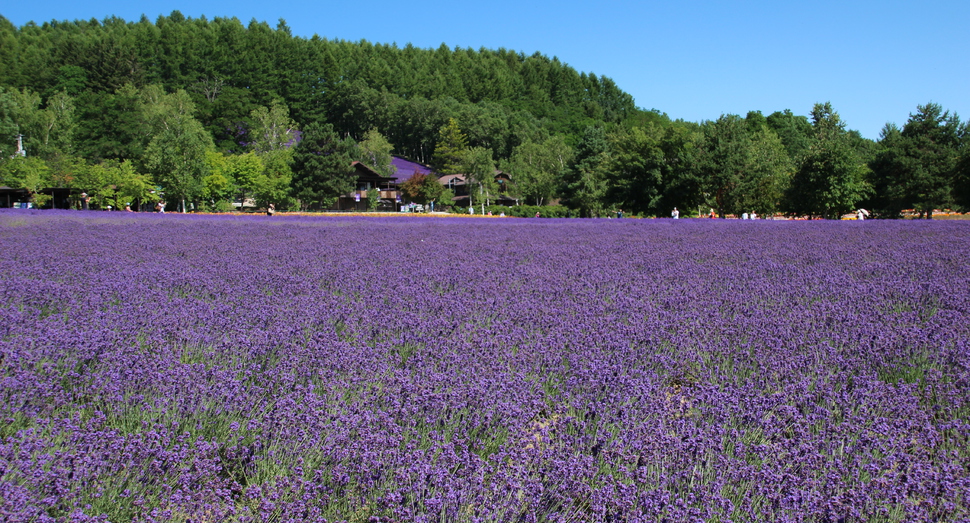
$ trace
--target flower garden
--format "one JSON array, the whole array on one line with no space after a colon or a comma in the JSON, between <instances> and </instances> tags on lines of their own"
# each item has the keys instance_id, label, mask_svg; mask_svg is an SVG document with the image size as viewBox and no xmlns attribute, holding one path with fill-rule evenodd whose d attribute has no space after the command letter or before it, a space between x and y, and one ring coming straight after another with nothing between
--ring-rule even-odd
<instances>
[{"instance_id":1,"label":"flower garden","mask_svg":"<svg viewBox=\"0 0 970 523\"><path fill-rule=\"evenodd\" d=\"M237 217L13 210L0 212L0 518L9 522L638 522L887 522L970 521L970 228L962 221L793 222L700 220L434 219L387 217L253 216Z\"/></svg>"}]
</instances>

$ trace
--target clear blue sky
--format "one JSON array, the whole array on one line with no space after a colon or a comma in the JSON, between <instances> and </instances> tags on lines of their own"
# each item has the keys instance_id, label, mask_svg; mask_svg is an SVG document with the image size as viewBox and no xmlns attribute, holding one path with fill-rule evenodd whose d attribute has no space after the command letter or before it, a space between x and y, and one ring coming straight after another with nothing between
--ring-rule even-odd
<instances>
[{"instance_id":1,"label":"clear blue sky","mask_svg":"<svg viewBox=\"0 0 970 523\"><path fill-rule=\"evenodd\" d=\"M186 17L238 17L244 24L254 19L275 25L283 17L296 36L403 44L411 43L420 48L452 47L499 48L554 56L578 70L610 77L644 109L658 109L671 117L692 121L712 120L723 114L761 110L765 115L788 108L797 114L808 114L814 103L829 101L849 127L875 140L886 121L902 125L917 105L934 102L965 120L970 116L970 5L967 0L856 0L774 1L760 0L608 1L604 2L563 0L465 2L420 0L297 1L209 0L186 1L50 0L6 2L0 13L18 27L31 21L102 19L111 15L136 22L143 13L153 20L178 8Z\"/></svg>"}]
</instances>

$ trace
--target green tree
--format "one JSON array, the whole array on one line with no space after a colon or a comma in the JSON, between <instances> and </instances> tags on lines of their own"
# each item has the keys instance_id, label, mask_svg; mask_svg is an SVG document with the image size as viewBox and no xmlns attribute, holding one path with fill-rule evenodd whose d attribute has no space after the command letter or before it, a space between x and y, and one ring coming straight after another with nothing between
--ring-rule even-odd
<instances>
[{"instance_id":1,"label":"green tree","mask_svg":"<svg viewBox=\"0 0 970 523\"><path fill-rule=\"evenodd\" d=\"M203 199L211 204L215 201L221 201L225 203L234 198L238 199L243 202L252 195L256 188L259 176L264 172L264 166L261 156L252 151L238 155L226 155L210 149L205 154L209 174L203 179ZM226 209L229 205L219 205L220 209Z\"/></svg>"},{"instance_id":2,"label":"green tree","mask_svg":"<svg viewBox=\"0 0 970 523\"><path fill-rule=\"evenodd\" d=\"M15 150L16 137L20 132L20 126L18 123L18 116L19 108L12 92L0 86L0 159L11 156Z\"/></svg>"},{"instance_id":3,"label":"green tree","mask_svg":"<svg viewBox=\"0 0 970 523\"><path fill-rule=\"evenodd\" d=\"M751 132L751 153L750 166L745 181L746 194L742 201L743 209L767 216L779 211L783 203L785 192L791 182L793 168L791 160L778 136L767 126L763 125L758 129Z\"/></svg>"},{"instance_id":4,"label":"green tree","mask_svg":"<svg viewBox=\"0 0 970 523\"><path fill-rule=\"evenodd\" d=\"M221 151L234 152L250 140L239 133L251 128L251 112L261 105L271 112L274 100L298 122L330 121L339 135L362 138L366 129L379 128L395 146L395 151L426 163L432 157L440 128L452 117L461 123L469 145L493 149L496 158L509 158L513 148L534 135L526 136L521 125L540 127L573 146L580 142L585 125L611 123L635 126L667 116L637 109L632 98L607 77L578 72L555 58L506 50L479 50L442 47L427 50L391 45L296 37L282 19L274 25L255 20L245 25L235 18L193 19L176 11L152 21L145 17L132 23L119 19L67 21L16 28L3 18L0 29L0 85L39 92L46 108L53 93L64 92L75 98L78 121L76 148L89 162L104 158L138 159L149 141L134 112L124 110L129 103L116 93L123 86L161 85L168 94L186 88L198 110L194 115L210 133Z\"/></svg>"},{"instance_id":5,"label":"green tree","mask_svg":"<svg viewBox=\"0 0 970 523\"><path fill-rule=\"evenodd\" d=\"M249 132L252 148L259 154L282 149L295 141L295 135L298 131L297 125L289 116L289 110L281 100L274 100L269 107L262 106L258 107L251 112L250 117L253 123Z\"/></svg>"},{"instance_id":6,"label":"green tree","mask_svg":"<svg viewBox=\"0 0 970 523\"><path fill-rule=\"evenodd\" d=\"M392 164L392 155L393 145L380 133L376 129L372 128L364 134L363 140L359 142L359 146L360 154L359 161L372 168L383 177L392 177L397 168Z\"/></svg>"},{"instance_id":7,"label":"green tree","mask_svg":"<svg viewBox=\"0 0 970 523\"><path fill-rule=\"evenodd\" d=\"M115 206L122 209L124 205L135 205L139 203L154 203L158 198L154 193L155 183L149 175L137 171L133 162L129 160L110 160L105 163L112 165L113 171L116 199Z\"/></svg>"},{"instance_id":8,"label":"green tree","mask_svg":"<svg viewBox=\"0 0 970 523\"><path fill-rule=\"evenodd\" d=\"M478 194L477 199L480 205L485 206L491 205L491 199L497 195L499 191L495 178L495 165L491 149L480 147L472 147L467 150L464 159L462 169L465 173L469 187L469 193L471 197L476 187Z\"/></svg>"},{"instance_id":9,"label":"green tree","mask_svg":"<svg viewBox=\"0 0 970 523\"><path fill-rule=\"evenodd\" d=\"M86 91L79 95L76 108L78 125L75 134L75 149L79 155L90 161L98 161L102 159L121 159L140 160L148 141L150 134L142 114L142 102L138 89L129 83L113 92L100 92Z\"/></svg>"},{"instance_id":10,"label":"green tree","mask_svg":"<svg viewBox=\"0 0 970 523\"><path fill-rule=\"evenodd\" d=\"M69 154L72 148L74 131L76 127L74 99L62 91L56 92L49 97L45 107L41 107L41 96L28 89L16 90L6 90L0 86L0 145L0 150L13 153L16 134L23 134L23 145L30 155L49 159L59 154Z\"/></svg>"},{"instance_id":11,"label":"green tree","mask_svg":"<svg viewBox=\"0 0 970 523\"><path fill-rule=\"evenodd\" d=\"M609 203L630 212L659 214L660 202L664 192L665 180L665 156L661 145L663 130L651 124L644 128L636 127L626 130L621 129L610 136L610 156L607 170L611 173Z\"/></svg>"},{"instance_id":12,"label":"green tree","mask_svg":"<svg viewBox=\"0 0 970 523\"><path fill-rule=\"evenodd\" d=\"M224 212L232 209L231 200L237 192L235 177L230 162L232 158L214 150L209 150L204 153L208 174L202 178L201 198L204 207L211 211Z\"/></svg>"},{"instance_id":13,"label":"green tree","mask_svg":"<svg viewBox=\"0 0 970 523\"><path fill-rule=\"evenodd\" d=\"M736 115L722 115L717 121L707 123L703 128L704 136L697 164L702 179L702 192L708 194L720 216L756 211L760 214L768 214L776 210L783 191L787 184L791 168L789 159L780 140L767 126L762 125L753 129L747 122Z\"/></svg>"},{"instance_id":14,"label":"green tree","mask_svg":"<svg viewBox=\"0 0 970 523\"><path fill-rule=\"evenodd\" d=\"M22 135L21 142L25 150L34 155L35 147L43 143L43 126L42 111L40 107L41 98L37 93L25 88L20 90L0 88L0 130L3 134L0 138L0 149L9 156L15 151L17 135Z\"/></svg>"},{"instance_id":15,"label":"green tree","mask_svg":"<svg viewBox=\"0 0 970 523\"><path fill-rule=\"evenodd\" d=\"M46 105L39 118L42 132L41 155L48 157L58 154L70 154L73 150L74 135L77 125L75 119L75 99L64 91L57 91L47 101Z\"/></svg>"},{"instance_id":16,"label":"green tree","mask_svg":"<svg viewBox=\"0 0 970 523\"><path fill-rule=\"evenodd\" d=\"M901 131L892 126L884 128L881 144L885 148L871 163L876 194L876 203L881 214L892 217L898 216L903 209L912 208L922 217L931 218L934 210L954 204L963 193L959 185L961 151L966 155L964 144L967 133L967 126L960 123L958 116L945 111L937 104L931 103L917 107L917 112L911 115Z\"/></svg>"},{"instance_id":17,"label":"green tree","mask_svg":"<svg viewBox=\"0 0 970 523\"><path fill-rule=\"evenodd\" d=\"M373 212L377 211L380 205L380 190L376 188L371 188L366 191L367 205L367 209L369 212Z\"/></svg>"},{"instance_id":18,"label":"green tree","mask_svg":"<svg viewBox=\"0 0 970 523\"><path fill-rule=\"evenodd\" d=\"M187 211L186 203L195 201L201 194L201 180L207 172L204 155L205 151L212 146L211 138L197 121L191 120L164 129L152 139L146 148L142 161L146 169L163 189L166 201L181 202L183 212Z\"/></svg>"},{"instance_id":19,"label":"green tree","mask_svg":"<svg viewBox=\"0 0 970 523\"><path fill-rule=\"evenodd\" d=\"M408 200L419 204L426 205L432 202L441 201L445 188L434 175L416 172L400 185L401 191Z\"/></svg>"},{"instance_id":20,"label":"green tree","mask_svg":"<svg viewBox=\"0 0 970 523\"><path fill-rule=\"evenodd\" d=\"M141 91L143 120L150 131L151 138L142 157L142 166L163 189L165 199L180 203L183 212L187 211L187 203L196 201L202 194L202 179L208 172L205 156L206 151L213 147L212 137L193 116L194 105L185 91L180 90L168 95L158 86L148 86Z\"/></svg>"},{"instance_id":21,"label":"green tree","mask_svg":"<svg viewBox=\"0 0 970 523\"><path fill-rule=\"evenodd\" d=\"M787 193L788 209L792 213L836 219L852 210L866 197L870 190L865 178L869 170L851 145L844 124L829 103L814 105L812 112L814 135L812 144L802 157Z\"/></svg>"},{"instance_id":22,"label":"green tree","mask_svg":"<svg viewBox=\"0 0 970 523\"><path fill-rule=\"evenodd\" d=\"M954 200L961 207L964 212L970 211L970 120L964 126L963 138L960 148L960 158L956 167L954 181Z\"/></svg>"},{"instance_id":23,"label":"green tree","mask_svg":"<svg viewBox=\"0 0 970 523\"><path fill-rule=\"evenodd\" d=\"M539 207L556 196L564 175L572 159L573 152L562 136L553 136L540 143L528 140L516 147L505 167L512 177L513 191L524 199L533 202Z\"/></svg>"},{"instance_id":24,"label":"green tree","mask_svg":"<svg viewBox=\"0 0 970 523\"><path fill-rule=\"evenodd\" d=\"M569 206L578 210L582 216L591 217L599 217L603 211L608 189L610 152L606 134L603 128L599 126L588 126L584 133L583 139L577 148L574 160L564 180L564 192Z\"/></svg>"},{"instance_id":25,"label":"green tree","mask_svg":"<svg viewBox=\"0 0 970 523\"><path fill-rule=\"evenodd\" d=\"M454 110L457 115L456 119L462 123L461 129L467 138L469 146L476 146L490 149L503 156L508 156L509 150L510 134L508 108L493 102L482 101L474 104L458 104Z\"/></svg>"},{"instance_id":26,"label":"green tree","mask_svg":"<svg viewBox=\"0 0 970 523\"><path fill-rule=\"evenodd\" d=\"M664 188L659 207L656 211L658 216L667 216L671 208L691 209L701 206L706 208L714 206L709 194L704 191L704 182L697 167L699 154L703 136L702 132L690 126L679 122L666 127L660 144L664 157L663 170Z\"/></svg>"},{"instance_id":27,"label":"green tree","mask_svg":"<svg viewBox=\"0 0 970 523\"><path fill-rule=\"evenodd\" d=\"M468 147L468 139L459 127L457 121L451 117L446 124L440 128L437 142L432 163L438 173L443 174L459 174L465 166Z\"/></svg>"},{"instance_id":28,"label":"green tree","mask_svg":"<svg viewBox=\"0 0 970 523\"><path fill-rule=\"evenodd\" d=\"M293 205L291 184L293 175L291 165L293 161L293 148L269 152L259 156L263 166L262 172L257 176L253 186L253 193L257 206L264 207L272 203L278 209L289 209Z\"/></svg>"},{"instance_id":29,"label":"green tree","mask_svg":"<svg viewBox=\"0 0 970 523\"><path fill-rule=\"evenodd\" d=\"M91 209L105 209L109 206L115 209L122 209L126 204L153 203L159 198L153 194L154 184L150 177L146 174L138 173L131 161L105 160L99 163L80 166L76 170L76 175L73 181L73 187L87 193L91 199Z\"/></svg>"},{"instance_id":30,"label":"green tree","mask_svg":"<svg viewBox=\"0 0 970 523\"><path fill-rule=\"evenodd\" d=\"M794 115L791 110L787 109L783 111L777 111L766 117L766 123L780 138L791 160L797 163L810 146L813 138L813 128L807 117Z\"/></svg>"},{"instance_id":31,"label":"green tree","mask_svg":"<svg viewBox=\"0 0 970 523\"><path fill-rule=\"evenodd\" d=\"M321 208L326 209L332 206L340 195L350 193L355 188L355 172L352 166L352 161L356 154L356 145L350 138L341 140L331 125L314 123L305 128L301 142L294 149L293 180L292 185L295 197L300 200L303 207L307 208L317 205Z\"/></svg>"},{"instance_id":32,"label":"green tree","mask_svg":"<svg viewBox=\"0 0 970 523\"><path fill-rule=\"evenodd\" d=\"M0 185L6 186L17 189L26 189L29 197L36 207L43 207L50 200L50 196L42 193L42 189L50 187L51 172L48 166L41 158L16 156L12 158L0 160Z\"/></svg>"}]
</instances>

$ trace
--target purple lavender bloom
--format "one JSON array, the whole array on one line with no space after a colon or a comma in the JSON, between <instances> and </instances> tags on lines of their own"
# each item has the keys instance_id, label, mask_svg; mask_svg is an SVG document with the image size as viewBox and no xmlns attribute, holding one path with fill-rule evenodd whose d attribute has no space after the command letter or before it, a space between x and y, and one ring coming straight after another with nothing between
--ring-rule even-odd
<instances>
[{"instance_id":1,"label":"purple lavender bloom","mask_svg":"<svg viewBox=\"0 0 970 523\"><path fill-rule=\"evenodd\" d=\"M0 520L16 522L321 521L603 521L970 521L970 227L960 222L728 222L713 220L494 220L294 216L199 216L0 210Z\"/></svg>"}]
</instances>

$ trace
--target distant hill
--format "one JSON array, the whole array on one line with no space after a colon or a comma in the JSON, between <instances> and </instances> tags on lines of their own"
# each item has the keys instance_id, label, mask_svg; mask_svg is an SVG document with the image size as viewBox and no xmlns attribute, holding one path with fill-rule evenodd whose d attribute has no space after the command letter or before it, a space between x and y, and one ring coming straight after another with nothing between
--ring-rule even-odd
<instances>
[{"instance_id":1,"label":"distant hill","mask_svg":"<svg viewBox=\"0 0 970 523\"><path fill-rule=\"evenodd\" d=\"M52 21L18 28L0 16L0 87L27 88L46 97L62 89L79 99L79 113L97 114L104 100L124 85L161 84L169 93L182 88L192 95L197 107L196 117L209 129L220 148L231 150L253 109L281 99L300 126L322 119L333 124L338 132L358 139L367 129L376 128L394 144L397 152L416 160L429 161L437 131L450 116L458 118L472 145L491 147L497 157L507 157L515 144L538 133L564 134L570 143L578 143L584 126L601 122L614 123L642 116L632 98L607 77L578 71L554 58L507 50L398 47L394 45L293 36L283 20L274 28L265 22L242 23L236 18L186 18L177 10L167 16L130 22L112 16L103 20Z\"/></svg>"}]
</instances>

